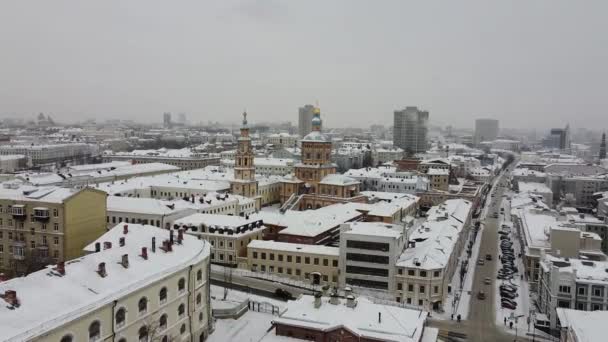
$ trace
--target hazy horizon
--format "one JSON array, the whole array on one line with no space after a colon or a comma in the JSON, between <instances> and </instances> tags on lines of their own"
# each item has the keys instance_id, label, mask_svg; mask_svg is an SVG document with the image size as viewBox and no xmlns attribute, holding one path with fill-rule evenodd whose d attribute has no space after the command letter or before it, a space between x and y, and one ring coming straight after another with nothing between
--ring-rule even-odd
<instances>
[{"instance_id":1,"label":"hazy horizon","mask_svg":"<svg viewBox=\"0 0 608 342\"><path fill-rule=\"evenodd\" d=\"M501 2L472 1L449 3L334 1L283 2L275 1L169 2L134 0L128 1L81 2L63 1L4 2L0 7L0 117L14 116L29 118L42 111L59 121L122 119L160 123L163 112L186 112L190 122L238 122L241 111L248 110L251 122L297 121L297 107L318 102L326 125L334 127L365 127L375 123L391 126L393 111L411 105L430 111L432 123L473 128L475 118L499 118L501 127L540 128L570 126L604 128L608 100L603 91L608 70L608 23L605 19L608 3L600 1L578 3L569 1Z\"/></svg>"}]
</instances>

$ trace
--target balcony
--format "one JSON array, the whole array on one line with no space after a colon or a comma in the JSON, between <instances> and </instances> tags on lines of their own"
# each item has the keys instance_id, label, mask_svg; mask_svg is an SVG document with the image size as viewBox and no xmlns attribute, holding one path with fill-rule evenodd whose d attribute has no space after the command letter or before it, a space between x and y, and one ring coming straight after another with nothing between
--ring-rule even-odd
<instances>
[{"instance_id":1,"label":"balcony","mask_svg":"<svg viewBox=\"0 0 608 342\"><path fill-rule=\"evenodd\" d=\"M48 222L50 218L49 208L39 207L35 207L37 208L33 208L33 216L36 221Z\"/></svg>"},{"instance_id":2,"label":"balcony","mask_svg":"<svg viewBox=\"0 0 608 342\"><path fill-rule=\"evenodd\" d=\"M25 205L13 205L10 210L13 217L13 218L18 219L24 219L26 218L26 214Z\"/></svg>"}]
</instances>

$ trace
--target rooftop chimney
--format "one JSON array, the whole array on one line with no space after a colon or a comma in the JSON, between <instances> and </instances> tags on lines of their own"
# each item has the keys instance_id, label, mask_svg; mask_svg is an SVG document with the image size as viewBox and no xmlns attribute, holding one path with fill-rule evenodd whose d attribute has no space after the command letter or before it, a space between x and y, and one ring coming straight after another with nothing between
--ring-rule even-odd
<instances>
[{"instance_id":1,"label":"rooftop chimney","mask_svg":"<svg viewBox=\"0 0 608 342\"><path fill-rule=\"evenodd\" d=\"M336 305L340 304L340 301L337 292L336 294L335 292L330 295L330 304Z\"/></svg>"},{"instance_id":2,"label":"rooftop chimney","mask_svg":"<svg viewBox=\"0 0 608 342\"><path fill-rule=\"evenodd\" d=\"M3 297L6 302L12 306L19 306L19 301L17 297L17 292L14 290L6 290L4 295Z\"/></svg>"},{"instance_id":3,"label":"rooftop chimney","mask_svg":"<svg viewBox=\"0 0 608 342\"><path fill-rule=\"evenodd\" d=\"M141 255L140 256L145 260L149 259L148 258L147 249L146 247L142 247L141 251Z\"/></svg>"},{"instance_id":4,"label":"rooftop chimney","mask_svg":"<svg viewBox=\"0 0 608 342\"><path fill-rule=\"evenodd\" d=\"M102 278L107 276L106 267L105 262L100 262L102 263L99 263L97 272Z\"/></svg>"},{"instance_id":5,"label":"rooftop chimney","mask_svg":"<svg viewBox=\"0 0 608 342\"><path fill-rule=\"evenodd\" d=\"M126 234L124 235L128 234L128 226L126 223L123 227L123 234Z\"/></svg>"},{"instance_id":6,"label":"rooftop chimney","mask_svg":"<svg viewBox=\"0 0 608 342\"><path fill-rule=\"evenodd\" d=\"M125 245L125 237L120 237L119 240L119 245L120 247L124 247Z\"/></svg>"},{"instance_id":7,"label":"rooftop chimney","mask_svg":"<svg viewBox=\"0 0 608 342\"><path fill-rule=\"evenodd\" d=\"M129 261L128 254L123 254L121 258L121 260L120 264L125 268L129 268Z\"/></svg>"},{"instance_id":8,"label":"rooftop chimney","mask_svg":"<svg viewBox=\"0 0 608 342\"><path fill-rule=\"evenodd\" d=\"M152 252L155 253L156 249L156 238L154 237L152 237L152 244L151 249L152 247Z\"/></svg>"},{"instance_id":9,"label":"rooftop chimney","mask_svg":"<svg viewBox=\"0 0 608 342\"><path fill-rule=\"evenodd\" d=\"M60 260L56 266L56 270L59 274L64 275L65 275L65 262Z\"/></svg>"},{"instance_id":10,"label":"rooftop chimney","mask_svg":"<svg viewBox=\"0 0 608 342\"><path fill-rule=\"evenodd\" d=\"M378 322L380 325L381 321L381 312L378 312Z\"/></svg>"},{"instance_id":11,"label":"rooftop chimney","mask_svg":"<svg viewBox=\"0 0 608 342\"><path fill-rule=\"evenodd\" d=\"M349 295L345 298L347 299L346 306L350 308L355 308L357 304L357 303L354 296L353 295Z\"/></svg>"},{"instance_id":12,"label":"rooftop chimney","mask_svg":"<svg viewBox=\"0 0 608 342\"><path fill-rule=\"evenodd\" d=\"M172 230L170 230L170 238L169 242L171 246L172 245L174 244L174 231Z\"/></svg>"},{"instance_id":13,"label":"rooftop chimney","mask_svg":"<svg viewBox=\"0 0 608 342\"><path fill-rule=\"evenodd\" d=\"M314 308L319 308L321 306L322 302L322 296L320 292L316 292L314 296Z\"/></svg>"},{"instance_id":14,"label":"rooftop chimney","mask_svg":"<svg viewBox=\"0 0 608 342\"><path fill-rule=\"evenodd\" d=\"M178 235L177 239L178 243L179 244L181 245L183 241L183 229L179 229L178 231Z\"/></svg>"},{"instance_id":15,"label":"rooftop chimney","mask_svg":"<svg viewBox=\"0 0 608 342\"><path fill-rule=\"evenodd\" d=\"M101 250L101 244L100 242L96 242L95 245L95 252L100 252Z\"/></svg>"},{"instance_id":16,"label":"rooftop chimney","mask_svg":"<svg viewBox=\"0 0 608 342\"><path fill-rule=\"evenodd\" d=\"M112 247L112 243L107 241L105 241L104 244L104 250L109 249L113 248Z\"/></svg>"}]
</instances>

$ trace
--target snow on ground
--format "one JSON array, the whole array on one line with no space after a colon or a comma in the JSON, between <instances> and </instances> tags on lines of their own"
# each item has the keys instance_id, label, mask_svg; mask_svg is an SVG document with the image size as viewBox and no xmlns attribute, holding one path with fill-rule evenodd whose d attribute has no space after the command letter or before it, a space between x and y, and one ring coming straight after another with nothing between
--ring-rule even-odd
<instances>
[{"instance_id":1,"label":"snow on ground","mask_svg":"<svg viewBox=\"0 0 608 342\"><path fill-rule=\"evenodd\" d=\"M212 308L214 309L229 308L233 307L241 303L247 299L258 302L267 302L271 304L275 305L282 309L286 306L286 302L267 297L262 296L248 293L232 289L229 289L226 299L224 301L224 287L215 285L211 285L210 291L211 295Z\"/></svg>"},{"instance_id":2,"label":"snow on ground","mask_svg":"<svg viewBox=\"0 0 608 342\"><path fill-rule=\"evenodd\" d=\"M239 341L248 342L259 341L268 334L274 334L274 331L268 331L272 327L271 322L276 316L266 312L248 311L237 319L216 319L214 324L216 328L207 341L212 342ZM211 302L214 309L228 308L233 307L241 303L247 299L258 302L267 302L277 306L282 310L286 307L286 303L278 300L232 289L229 290L226 300L223 299L224 293L224 287L211 285Z\"/></svg>"},{"instance_id":3,"label":"snow on ground","mask_svg":"<svg viewBox=\"0 0 608 342\"><path fill-rule=\"evenodd\" d=\"M232 319L221 319L215 320L215 330L209 337L207 341L212 342L224 342L229 341L256 342L261 340L266 334L274 334L274 331L268 331L271 327L271 321L276 317L271 314L251 311L247 311L243 316L236 320Z\"/></svg>"}]
</instances>

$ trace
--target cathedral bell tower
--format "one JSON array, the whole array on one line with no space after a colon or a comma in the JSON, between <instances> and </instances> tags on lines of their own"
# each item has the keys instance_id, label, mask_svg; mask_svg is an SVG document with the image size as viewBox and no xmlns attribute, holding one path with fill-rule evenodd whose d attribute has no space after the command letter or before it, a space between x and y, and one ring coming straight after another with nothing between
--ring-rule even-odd
<instances>
[{"instance_id":1,"label":"cathedral bell tower","mask_svg":"<svg viewBox=\"0 0 608 342\"><path fill-rule=\"evenodd\" d=\"M260 209L260 200L258 196L258 183L255 179L255 174L254 155L252 147L251 139L249 135L249 128L247 122L247 113L244 111L242 125L240 129L240 136L238 139L238 145L235 159L234 174L234 179L231 185L231 193L254 199L256 199L256 209Z\"/></svg>"}]
</instances>

